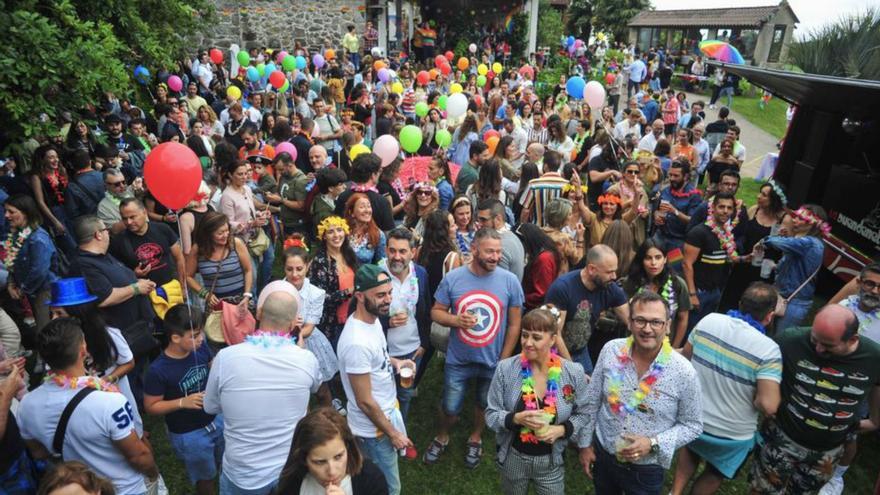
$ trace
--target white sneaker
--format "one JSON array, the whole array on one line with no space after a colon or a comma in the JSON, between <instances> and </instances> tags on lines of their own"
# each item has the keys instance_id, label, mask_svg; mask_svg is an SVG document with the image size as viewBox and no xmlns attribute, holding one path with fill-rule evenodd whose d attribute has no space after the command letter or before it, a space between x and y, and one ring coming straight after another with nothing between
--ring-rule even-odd
<instances>
[{"instance_id":1,"label":"white sneaker","mask_svg":"<svg viewBox=\"0 0 880 495\"><path fill-rule=\"evenodd\" d=\"M713 110L717 107L714 104L713 105L709 105L709 109Z\"/></svg>"},{"instance_id":2,"label":"white sneaker","mask_svg":"<svg viewBox=\"0 0 880 495\"><path fill-rule=\"evenodd\" d=\"M842 477L832 477L821 489L819 492L819 495L839 495L843 493L844 487L844 481Z\"/></svg>"}]
</instances>

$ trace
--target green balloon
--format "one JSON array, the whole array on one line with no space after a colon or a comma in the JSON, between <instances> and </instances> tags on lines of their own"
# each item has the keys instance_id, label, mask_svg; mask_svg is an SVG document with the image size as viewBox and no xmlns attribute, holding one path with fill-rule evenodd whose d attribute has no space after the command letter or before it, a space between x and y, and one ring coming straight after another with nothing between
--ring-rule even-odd
<instances>
[{"instance_id":1,"label":"green balloon","mask_svg":"<svg viewBox=\"0 0 880 495\"><path fill-rule=\"evenodd\" d=\"M263 63L259 63L256 67L258 71L260 77L265 77L265 64Z\"/></svg>"},{"instance_id":2,"label":"green balloon","mask_svg":"<svg viewBox=\"0 0 880 495\"><path fill-rule=\"evenodd\" d=\"M463 72L460 77L460 82L462 83L466 83L467 79L466 75Z\"/></svg>"},{"instance_id":3,"label":"green balloon","mask_svg":"<svg viewBox=\"0 0 880 495\"><path fill-rule=\"evenodd\" d=\"M282 61L282 66L284 70L288 72L293 71L296 67L296 58L292 55L286 55Z\"/></svg>"},{"instance_id":4,"label":"green balloon","mask_svg":"<svg viewBox=\"0 0 880 495\"><path fill-rule=\"evenodd\" d=\"M441 95L438 99L438 105L441 110L446 110L448 97L447 95Z\"/></svg>"},{"instance_id":5,"label":"green balloon","mask_svg":"<svg viewBox=\"0 0 880 495\"><path fill-rule=\"evenodd\" d=\"M237 56L237 60L240 65L245 67L249 65L250 59L250 57L247 51L242 50L238 52Z\"/></svg>"},{"instance_id":6,"label":"green balloon","mask_svg":"<svg viewBox=\"0 0 880 495\"><path fill-rule=\"evenodd\" d=\"M415 108L415 112L418 117L423 117L427 115L429 111L429 108L426 102L420 102L416 104Z\"/></svg>"},{"instance_id":7,"label":"green balloon","mask_svg":"<svg viewBox=\"0 0 880 495\"><path fill-rule=\"evenodd\" d=\"M478 87L483 87L487 84L487 79L485 75L478 75L476 82Z\"/></svg>"},{"instance_id":8,"label":"green balloon","mask_svg":"<svg viewBox=\"0 0 880 495\"><path fill-rule=\"evenodd\" d=\"M438 145L443 148L448 147L451 143L452 139L452 135L449 131L445 129L440 129L435 134L435 140Z\"/></svg>"},{"instance_id":9,"label":"green balloon","mask_svg":"<svg viewBox=\"0 0 880 495\"><path fill-rule=\"evenodd\" d=\"M413 125L407 125L400 131L399 141L402 147L406 152L413 153L418 151L422 142L422 134L420 128Z\"/></svg>"},{"instance_id":10,"label":"green balloon","mask_svg":"<svg viewBox=\"0 0 880 495\"><path fill-rule=\"evenodd\" d=\"M290 84L289 80L287 80L285 79L284 85L278 90L281 94L286 93L289 88Z\"/></svg>"}]
</instances>

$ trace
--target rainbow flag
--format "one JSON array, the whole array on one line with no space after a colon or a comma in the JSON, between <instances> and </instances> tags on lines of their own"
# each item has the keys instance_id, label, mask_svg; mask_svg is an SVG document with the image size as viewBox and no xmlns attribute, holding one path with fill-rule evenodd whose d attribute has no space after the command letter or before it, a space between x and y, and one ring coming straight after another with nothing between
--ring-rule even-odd
<instances>
[{"instance_id":1,"label":"rainbow flag","mask_svg":"<svg viewBox=\"0 0 880 495\"><path fill-rule=\"evenodd\" d=\"M513 17L518 11L520 7L514 7L506 16L504 22L504 28L508 34L512 33L513 27Z\"/></svg>"},{"instance_id":2,"label":"rainbow flag","mask_svg":"<svg viewBox=\"0 0 880 495\"><path fill-rule=\"evenodd\" d=\"M675 268L679 267L683 261L683 251L679 248L674 248L667 253L667 265Z\"/></svg>"}]
</instances>

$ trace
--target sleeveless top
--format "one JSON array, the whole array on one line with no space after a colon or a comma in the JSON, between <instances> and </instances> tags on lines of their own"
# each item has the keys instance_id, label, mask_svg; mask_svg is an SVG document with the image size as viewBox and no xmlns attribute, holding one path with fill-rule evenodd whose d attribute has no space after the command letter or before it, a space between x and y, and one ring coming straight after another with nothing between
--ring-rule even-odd
<instances>
[{"instance_id":1,"label":"sleeveless top","mask_svg":"<svg viewBox=\"0 0 880 495\"><path fill-rule=\"evenodd\" d=\"M215 261L207 259L199 259L198 264L198 271L202 275L205 287L209 290L214 286L213 293L218 299L235 296L240 296L244 290L244 275L237 252L233 247L230 251L227 257L220 261ZM216 276L216 285L214 282Z\"/></svg>"}]
</instances>

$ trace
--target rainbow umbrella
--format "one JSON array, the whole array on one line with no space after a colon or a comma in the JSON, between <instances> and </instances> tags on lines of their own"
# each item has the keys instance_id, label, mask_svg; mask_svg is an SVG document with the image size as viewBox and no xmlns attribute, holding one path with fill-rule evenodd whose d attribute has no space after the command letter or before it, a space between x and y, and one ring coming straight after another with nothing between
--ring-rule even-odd
<instances>
[{"instance_id":1,"label":"rainbow umbrella","mask_svg":"<svg viewBox=\"0 0 880 495\"><path fill-rule=\"evenodd\" d=\"M699 49L704 55L722 62L736 64L744 64L745 62L742 56L735 47L726 42L715 40L706 40L699 43Z\"/></svg>"}]
</instances>

